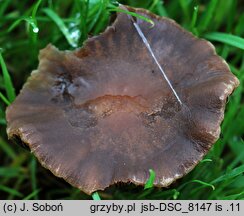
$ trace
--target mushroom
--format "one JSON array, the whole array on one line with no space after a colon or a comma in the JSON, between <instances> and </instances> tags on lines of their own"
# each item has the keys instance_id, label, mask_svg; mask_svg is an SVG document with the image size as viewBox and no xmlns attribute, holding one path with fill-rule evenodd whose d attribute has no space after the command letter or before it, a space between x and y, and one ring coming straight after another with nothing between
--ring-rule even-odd
<instances>
[{"instance_id":1,"label":"mushroom","mask_svg":"<svg viewBox=\"0 0 244 216\"><path fill-rule=\"evenodd\" d=\"M106 29L104 33L88 39L83 47L74 51L60 51L51 45L40 51L38 69L33 71L17 98L7 109L7 132L10 139L20 139L38 159L40 163L55 175L64 179L72 185L89 194L118 182L130 182L143 186L149 177L148 169L153 169L156 174L154 185L160 187L166 187L192 170L208 151L220 136L220 125L223 119L225 106L227 98L239 84L238 80L230 71L225 61L217 55L212 44L202 39L197 38L170 19L157 16L146 10L127 7L128 10L150 18L155 23L154 27L141 19L133 20L140 28L149 42L154 53L182 102L178 102L161 73L157 65L127 15L120 12L113 24Z\"/></svg>"}]
</instances>

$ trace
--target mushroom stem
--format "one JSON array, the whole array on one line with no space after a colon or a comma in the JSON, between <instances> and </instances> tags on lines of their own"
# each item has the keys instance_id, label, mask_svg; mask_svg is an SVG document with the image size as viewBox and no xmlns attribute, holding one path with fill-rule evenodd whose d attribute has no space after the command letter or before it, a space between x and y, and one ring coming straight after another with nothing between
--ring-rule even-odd
<instances>
[{"instance_id":1,"label":"mushroom stem","mask_svg":"<svg viewBox=\"0 0 244 216\"><path fill-rule=\"evenodd\" d=\"M170 81L167 76L163 69L159 63L148 41L144 34L139 26L132 17L131 15L127 14L128 17L132 22L136 30L143 42L147 48L153 59L158 67L164 78L168 84L170 88L175 96L177 100L180 103L181 107L183 103L182 102ZM119 4L119 6L123 8L123 9L128 11L128 9L123 5Z\"/></svg>"}]
</instances>

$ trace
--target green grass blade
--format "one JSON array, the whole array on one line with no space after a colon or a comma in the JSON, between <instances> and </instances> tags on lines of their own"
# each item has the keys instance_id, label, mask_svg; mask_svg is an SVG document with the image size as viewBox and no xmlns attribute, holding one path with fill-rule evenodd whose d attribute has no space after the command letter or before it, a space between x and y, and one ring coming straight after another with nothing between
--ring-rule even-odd
<instances>
[{"instance_id":1,"label":"green grass blade","mask_svg":"<svg viewBox=\"0 0 244 216\"><path fill-rule=\"evenodd\" d=\"M213 184L210 184L200 180L192 180L191 182L199 183L200 184L206 187L211 187L213 191L214 189L215 191L215 188Z\"/></svg>"},{"instance_id":2,"label":"green grass blade","mask_svg":"<svg viewBox=\"0 0 244 216\"><path fill-rule=\"evenodd\" d=\"M227 59L230 49L230 47L229 46L225 44L223 47L221 54L221 55L223 59Z\"/></svg>"},{"instance_id":3,"label":"green grass blade","mask_svg":"<svg viewBox=\"0 0 244 216\"><path fill-rule=\"evenodd\" d=\"M155 8L159 1L160 0L152 0L150 7L148 9L151 11Z\"/></svg>"},{"instance_id":4,"label":"green grass blade","mask_svg":"<svg viewBox=\"0 0 244 216\"><path fill-rule=\"evenodd\" d=\"M0 92L0 99L8 106L11 104L9 100Z\"/></svg>"},{"instance_id":5,"label":"green grass blade","mask_svg":"<svg viewBox=\"0 0 244 216\"><path fill-rule=\"evenodd\" d=\"M11 78L8 72L6 65L2 56L1 51L0 52L0 62L2 70L3 76L4 84L8 99L11 102L13 102L15 98L16 97L14 88L12 82Z\"/></svg>"},{"instance_id":6,"label":"green grass blade","mask_svg":"<svg viewBox=\"0 0 244 216\"><path fill-rule=\"evenodd\" d=\"M6 143L0 136L0 147L1 151L4 151L8 157L9 157L14 160L15 158L16 160L16 155L14 151L10 146L8 143Z\"/></svg>"},{"instance_id":7,"label":"green grass blade","mask_svg":"<svg viewBox=\"0 0 244 216\"><path fill-rule=\"evenodd\" d=\"M67 41L70 45L70 46L74 47L74 48L78 46L78 39L76 35L71 35L68 29L61 18L52 10L53 9L47 8L43 9L43 10L52 21L57 25L59 29L63 34Z\"/></svg>"},{"instance_id":8,"label":"green grass blade","mask_svg":"<svg viewBox=\"0 0 244 216\"><path fill-rule=\"evenodd\" d=\"M10 188L3 185L0 185L0 191L3 191L13 195L20 198L23 197L23 194L19 192L16 190Z\"/></svg>"},{"instance_id":9,"label":"green grass blade","mask_svg":"<svg viewBox=\"0 0 244 216\"><path fill-rule=\"evenodd\" d=\"M36 4L34 6L32 10L31 16L23 16L18 19L8 28L8 32L10 32L16 28L22 21L25 21L28 25L29 38L31 39L32 45L36 46L35 45L37 41L37 34L39 31L39 29L37 23L36 14L42 0L38 0ZM35 55L34 52L33 54ZM29 28L30 27L32 28Z\"/></svg>"},{"instance_id":10,"label":"green grass blade","mask_svg":"<svg viewBox=\"0 0 244 216\"><path fill-rule=\"evenodd\" d=\"M111 12L118 12L127 14L133 16L137 18L145 21L149 23L153 26L154 26L154 22L150 19L146 17L136 13L125 10L118 8L113 8L108 10Z\"/></svg>"},{"instance_id":11,"label":"green grass blade","mask_svg":"<svg viewBox=\"0 0 244 216\"><path fill-rule=\"evenodd\" d=\"M29 17L28 17L26 21L29 23L32 28L32 31L29 31L29 33L33 43L36 44L37 40L37 34L39 31L39 29L37 23L36 15L39 7L42 1L43 0L38 0L36 4L34 6L32 11L32 15Z\"/></svg>"},{"instance_id":12,"label":"green grass blade","mask_svg":"<svg viewBox=\"0 0 244 216\"><path fill-rule=\"evenodd\" d=\"M6 120L1 118L0 119L0 125L6 125Z\"/></svg>"},{"instance_id":13,"label":"green grass blade","mask_svg":"<svg viewBox=\"0 0 244 216\"><path fill-rule=\"evenodd\" d=\"M180 192L175 189L173 189L173 193L174 192L172 196L172 197L175 201L180 195Z\"/></svg>"},{"instance_id":14,"label":"green grass blade","mask_svg":"<svg viewBox=\"0 0 244 216\"><path fill-rule=\"evenodd\" d=\"M88 0L84 1L76 0L74 4L76 8L78 11L79 17L75 19L75 20L72 24L73 27L68 29L71 35L77 35L77 40L80 41L80 44L84 44L82 43L88 38L88 34L87 21L89 9L90 3L90 1Z\"/></svg>"},{"instance_id":15,"label":"green grass blade","mask_svg":"<svg viewBox=\"0 0 244 216\"><path fill-rule=\"evenodd\" d=\"M101 8L100 5L94 5L92 9L90 9L90 13L92 13L88 15L91 15L92 18L89 24L88 29L89 32L92 30L97 22L98 21L103 9L102 10L102 6Z\"/></svg>"},{"instance_id":16,"label":"green grass blade","mask_svg":"<svg viewBox=\"0 0 244 216\"><path fill-rule=\"evenodd\" d=\"M200 163L211 162L212 162L212 159L204 159L200 161Z\"/></svg>"},{"instance_id":17,"label":"green grass blade","mask_svg":"<svg viewBox=\"0 0 244 216\"><path fill-rule=\"evenodd\" d=\"M20 174L20 169L16 167L0 167L0 177L5 177L9 178L18 177Z\"/></svg>"},{"instance_id":18,"label":"green grass blade","mask_svg":"<svg viewBox=\"0 0 244 216\"><path fill-rule=\"evenodd\" d=\"M197 6L195 6L194 9L192 18L190 28L193 33L197 35L198 35L198 32L196 27L196 23L198 15L198 11L199 7Z\"/></svg>"},{"instance_id":19,"label":"green grass blade","mask_svg":"<svg viewBox=\"0 0 244 216\"><path fill-rule=\"evenodd\" d=\"M153 187L153 185L156 175L154 171L155 170L149 169L150 176L149 177L149 178L146 183L144 187L144 189L148 189Z\"/></svg>"},{"instance_id":20,"label":"green grass blade","mask_svg":"<svg viewBox=\"0 0 244 216\"><path fill-rule=\"evenodd\" d=\"M98 192L94 192L92 195L93 200L101 200L100 196L99 196Z\"/></svg>"},{"instance_id":21,"label":"green grass blade","mask_svg":"<svg viewBox=\"0 0 244 216\"><path fill-rule=\"evenodd\" d=\"M36 19L36 14L40 5L42 1L43 0L38 0L34 7L32 11L32 17L35 21Z\"/></svg>"},{"instance_id":22,"label":"green grass blade","mask_svg":"<svg viewBox=\"0 0 244 216\"><path fill-rule=\"evenodd\" d=\"M153 193L153 188L152 188L145 190L144 188L144 190L138 197L137 195L137 199L146 199L146 197Z\"/></svg>"},{"instance_id":23,"label":"green grass blade","mask_svg":"<svg viewBox=\"0 0 244 216\"><path fill-rule=\"evenodd\" d=\"M0 16L1 18L4 13L6 9L7 9L11 2L11 0L7 0L3 1L0 1Z\"/></svg>"},{"instance_id":24,"label":"green grass blade","mask_svg":"<svg viewBox=\"0 0 244 216\"><path fill-rule=\"evenodd\" d=\"M184 16L186 19L188 23L190 18L189 15L190 13L189 12L188 1L184 0L179 0L179 3L182 9L182 11L184 15Z\"/></svg>"},{"instance_id":25,"label":"green grass blade","mask_svg":"<svg viewBox=\"0 0 244 216\"><path fill-rule=\"evenodd\" d=\"M32 28L32 30L34 33L38 33L39 31L39 29L36 23L32 17L23 17L21 18L20 18L13 23L8 29L8 32L10 32L16 28L22 21L26 21Z\"/></svg>"},{"instance_id":26,"label":"green grass blade","mask_svg":"<svg viewBox=\"0 0 244 216\"><path fill-rule=\"evenodd\" d=\"M242 35L243 35L244 31L243 25L244 21L244 13L239 17L239 21L235 27L235 31L234 29L235 34Z\"/></svg>"},{"instance_id":27,"label":"green grass blade","mask_svg":"<svg viewBox=\"0 0 244 216\"><path fill-rule=\"evenodd\" d=\"M205 14L202 18L202 21L200 27L201 25L201 30L204 31L207 29L211 22L212 18L214 14L214 12L216 8L218 1L219 0L211 0L207 8L207 10Z\"/></svg>"},{"instance_id":28,"label":"green grass blade","mask_svg":"<svg viewBox=\"0 0 244 216\"><path fill-rule=\"evenodd\" d=\"M168 17L170 16L168 14L165 7L164 6L164 1L162 1L158 0L155 9L156 7L156 11L158 15Z\"/></svg>"},{"instance_id":29,"label":"green grass blade","mask_svg":"<svg viewBox=\"0 0 244 216\"><path fill-rule=\"evenodd\" d=\"M223 33L217 32L211 32L213 33L208 33L204 35L205 38L211 40L221 42L235 47L240 49L244 50L244 39L238 36L237 36L230 34Z\"/></svg>"},{"instance_id":30,"label":"green grass blade","mask_svg":"<svg viewBox=\"0 0 244 216\"><path fill-rule=\"evenodd\" d=\"M229 143L230 150L231 148L232 154L233 152L235 156L231 163L228 165L228 169L232 169L238 165L239 162L240 164L240 161L243 165L244 163L244 141L242 140L237 139L234 138L230 139L228 145Z\"/></svg>"},{"instance_id":31,"label":"green grass blade","mask_svg":"<svg viewBox=\"0 0 244 216\"><path fill-rule=\"evenodd\" d=\"M38 195L38 193L42 190L38 189L34 191L22 199L25 200L30 200L34 198L35 200Z\"/></svg>"},{"instance_id":32,"label":"green grass blade","mask_svg":"<svg viewBox=\"0 0 244 216\"><path fill-rule=\"evenodd\" d=\"M244 173L244 165L242 165L238 167L229 172L228 172L225 174L212 181L211 184L213 184L218 183L223 181L228 180Z\"/></svg>"},{"instance_id":33,"label":"green grass blade","mask_svg":"<svg viewBox=\"0 0 244 216\"><path fill-rule=\"evenodd\" d=\"M32 189L33 191L37 191L37 183L36 172L36 168L37 164L36 163L36 159L33 157L32 156L30 167L31 165L31 179ZM38 200L36 199L38 199L38 195L37 192L34 196L34 199Z\"/></svg>"},{"instance_id":34,"label":"green grass blade","mask_svg":"<svg viewBox=\"0 0 244 216\"><path fill-rule=\"evenodd\" d=\"M242 192L237 194L233 194L222 198L224 200L235 200L239 199L241 198L239 197L244 195L244 191Z\"/></svg>"},{"instance_id":35,"label":"green grass blade","mask_svg":"<svg viewBox=\"0 0 244 216\"><path fill-rule=\"evenodd\" d=\"M168 17L168 15L166 10L163 4L164 4L164 1L160 0L153 0L151 6L150 5L149 10L156 13L161 16L165 16Z\"/></svg>"}]
</instances>

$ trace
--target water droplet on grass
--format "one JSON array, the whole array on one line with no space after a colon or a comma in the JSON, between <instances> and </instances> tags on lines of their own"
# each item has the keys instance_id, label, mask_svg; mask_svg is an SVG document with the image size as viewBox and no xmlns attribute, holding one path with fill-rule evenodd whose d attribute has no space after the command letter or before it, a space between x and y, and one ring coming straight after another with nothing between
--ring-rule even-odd
<instances>
[{"instance_id":1,"label":"water droplet on grass","mask_svg":"<svg viewBox=\"0 0 244 216\"><path fill-rule=\"evenodd\" d=\"M38 33L39 32L39 28L38 27L34 27L33 30L34 33Z\"/></svg>"}]
</instances>

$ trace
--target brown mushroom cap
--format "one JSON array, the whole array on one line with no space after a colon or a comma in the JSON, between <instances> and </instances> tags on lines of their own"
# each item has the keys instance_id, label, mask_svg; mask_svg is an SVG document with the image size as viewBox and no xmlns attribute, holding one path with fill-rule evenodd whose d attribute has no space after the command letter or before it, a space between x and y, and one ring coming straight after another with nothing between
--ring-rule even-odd
<instances>
[{"instance_id":1,"label":"brown mushroom cap","mask_svg":"<svg viewBox=\"0 0 244 216\"><path fill-rule=\"evenodd\" d=\"M218 138L220 133L220 125L223 119L226 99L238 85L239 81L230 71L224 60L216 55L214 48L209 42L195 37L190 33L184 30L172 20L159 17L143 9L127 8L131 10L154 20L155 26L151 28L149 23L138 19L137 22L147 38L159 61L176 90L184 105L180 106L132 24L127 15L120 13L113 24L100 35L89 39L83 48L75 51L60 51L50 44L40 52L40 63L37 71L33 71L29 79L12 105L7 108L8 134L9 138L19 137L31 150L43 166L47 168L57 176L61 177L74 186L89 194L97 190L102 190L115 182L131 182L144 185L149 176L148 169L152 169L156 172L155 186L167 186L190 171L203 157Z\"/></svg>"}]
</instances>

